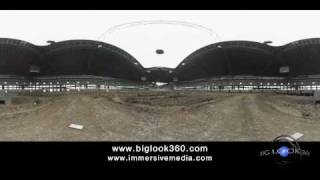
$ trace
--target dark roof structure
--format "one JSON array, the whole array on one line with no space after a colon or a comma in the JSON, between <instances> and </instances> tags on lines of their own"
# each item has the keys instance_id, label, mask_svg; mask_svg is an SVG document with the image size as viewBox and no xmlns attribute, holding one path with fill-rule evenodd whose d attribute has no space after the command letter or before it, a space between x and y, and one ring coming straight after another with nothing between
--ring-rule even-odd
<instances>
[{"instance_id":1,"label":"dark roof structure","mask_svg":"<svg viewBox=\"0 0 320 180\"><path fill-rule=\"evenodd\" d=\"M297 76L310 75L320 75L320 38L314 38L312 39L308 39L296 41L288 44L280 48L281 49L281 53L280 55L282 59L284 64L290 67L290 71L288 75L293 77Z\"/></svg>"},{"instance_id":2,"label":"dark roof structure","mask_svg":"<svg viewBox=\"0 0 320 180\"><path fill-rule=\"evenodd\" d=\"M24 41L12 39L2 38L0 38L0 74L7 75L25 76L29 75L30 66L40 60L39 59L40 51L39 53L40 48L30 43Z\"/></svg>"},{"instance_id":3,"label":"dark roof structure","mask_svg":"<svg viewBox=\"0 0 320 180\"><path fill-rule=\"evenodd\" d=\"M44 47L44 51L41 56L40 67L41 71L41 75L49 76L64 75L83 75L106 76L116 78L132 80L138 81L145 72L144 69L136 59L126 52L115 46L101 42L86 40L71 40L62 42L52 43L51 45Z\"/></svg>"},{"instance_id":4,"label":"dark roof structure","mask_svg":"<svg viewBox=\"0 0 320 180\"><path fill-rule=\"evenodd\" d=\"M147 79L150 80L157 82L171 82L175 76L174 71L174 69L165 67L151 67L153 68L148 68L146 69L147 75Z\"/></svg>"},{"instance_id":5,"label":"dark roof structure","mask_svg":"<svg viewBox=\"0 0 320 180\"><path fill-rule=\"evenodd\" d=\"M24 41L4 38L0 38L0 75L31 76L42 76L89 75L115 78L134 81L166 82L183 81L190 81L215 77L251 76L264 77L292 77L312 75L320 75L320 38L308 39L296 41L283 46L271 46L265 43L261 43L248 41L228 41L215 43L199 49L191 54L186 58L174 69L163 67L144 68L135 58L123 50L117 47L103 42L88 40L73 40L58 42L52 42L47 46L37 46ZM284 73L279 70L286 66L288 71ZM32 69L39 68L39 72L35 73Z\"/></svg>"},{"instance_id":6,"label":"dark roof structure","mask_svg":"<svg viewBox=\"0 0 320 180\"><path fill-rule=\"evenodd\" d=\"M262 76L280 76L279 71L280 61L276 55L276 48L265 44L255 42L243 41L230 41L228 42L220 42L201 48L190 55L179 64L175 70L180 81L188 81L196 79L219 76L232 76L239 75Z\"/></svg>"}]
</instances>

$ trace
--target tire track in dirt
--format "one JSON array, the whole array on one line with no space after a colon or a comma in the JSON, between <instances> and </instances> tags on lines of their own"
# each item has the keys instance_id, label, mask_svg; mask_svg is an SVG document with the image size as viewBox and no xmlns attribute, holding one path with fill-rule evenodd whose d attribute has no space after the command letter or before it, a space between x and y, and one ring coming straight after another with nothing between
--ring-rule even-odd
<instances>
[{"instance_id":1,"label":"tire track in dirt","mask_svg":"<svg viewBox=\"0 0 320 180\"><path fill-rule=\"evenodd\" d=\"M256 140L256 138L258 135L258 128L256 122L257 119L256 118L253 109L254 108L252 105L255 101L256 100L256 96L254 94L251 94L247 95L241 95L241 97L238 103L238 107L240 111L239 114L239 119L238 119L241 123L241 130L240 137L238 140L252 141Z\"/></svg>"},{"instance_id":2,"label":"tire track in dirt","mask_svg":"<svg viewBox=\"0 0 320 180\"><path fill-rule=\"evenodd\" d=\"M268 95L266 94L262 94L254 93L256 94L251 94L247 96L246 97L247 101L246 102L243 106L246 112L245 114L250 114L250 116L251 120L247 122L243 123L250 127L247 130L251 132L251 134L249 140L258 141L265 140L270 141L272 140L279 135L281 135L282 127L278 125L279 119L282 119L286 116L273 107L269 105L266 101Z\"/></svg>"},{"instance_id":3,"label":"tire track in dirt","mask_svg":"<svg viewBox=\"0 0 320 180\"><path fill-rule=\"evenodd\" d=\"M155 106L133 105L113 101L108 94L101 96L96 96L92 94L69 94L57 97L48 105L37 110L29 111L25 113L18 113L7 119L1 119L0 128L0 140L18 140L53 141L57 140L70 141L86 140L90 141L115 140L122 140L126 141L131 140L165 140L184 140L188 141L192 140L237 141L255 140L260 141L265 140L270 141L277 136L283 134L292 134L295 132L300 132L305 134L304 140L320 140L320 123L313 117L307 121L296 116L291 111L295 112L299 110L300 106L304 107L304 104L296 104L295 98L288 97L280 98L267 93L261 94L230 94L226 95L212 93L213 100L205 102L193 103L186 106L165 106L159 107ZM85 129L81 131L68 128L69 123L82 124ZM288 102L291 105L285 106L286 98L289 98ZM192 96L186 98L197 98L197 94L188 96ZM311 107L318 108L307 104L306 108ZM188 102L196 102L192 100Z\"/></svg>"},{"instance_id":4,"label":"tire track in dirt","mask_svg":"<svg viewBox=\"0 0 320 180\"><path fill-rule=\"evenodd\" d=\"M52 102L48 102L48 103L38 106L30 108L31 109L23 110L19 110L14 112L4 113L0 113L0 122L1 120L2 119L9 118L13 116L21 115L35 112L36 111L40 110L49 106L53 103Z\"/></svg>"},{"instance_id":5,"label":"tire track in dirt","mask_svg":"<svg viewBox=\"0 0 320 180\"><path fill-rule=\"evenodd\" d=\"M259 100L260 100L260 104L262 104L267 108L269 108L266 110L269 110L274 113L280 114L284 116L290 116L298 118L302 118L302 116L299 110L293 107L286 108L285 109L281 103L279 98L277 99L273 98L273 96L272 95L268 95L266 96L261 96Z\"/></svg>"},{"instance_id":6,"label":"tire track in dirt","mask_svg":"<svg viewBox=\"0 0 320 180\"><path fill-rule=\"evenodd\" d=\"M51 118L64 109L64 106L60 105L66 105L66 103L60 103L60 101L64 101L64 99L55 99L54 101L40 111L32 111L32 113L28 113L23 116L19 115L13 118L1 122L0 129L0 140L49 140L53 125L57 122Z\"/></svg>"},{"instance_id":7,"label":"tire track in dirt","mask_svg":"<svg viewBox=\"0 0 320 180\"><path fill-rule=\"evenodd\" d=\"M292 134L296 132L300 132L305 133L302 129L307 126L308 126L305 120L301 117L297 116L293 113L291 114L289 109L285 112L281 111L282 106L279 102L279 99L270 98L271 94L258 94L255 99L255 103L253 107L257 107L252 111L255 115L257 124L259 128L259 133L260 135L256 138L259 140L264 140L271 141L276 137L280 135L284 135L284 134L288 135ZM296 112L296 108L291 111ZM312 129L310 126L308 129Z\"/></svg>"},{"instance_id":8,"label":"tire track in dirt","mask_svg":"<svg viewBox=\"0 0 320 180\"><path fill-rule=\"evenodd\" d=\"M113 140L152 140L154 136L155 122L156 117L151 116L150 114L142 113L138 112L136 107L126 105L113 102L106 98L99 98L97 102L97 112L103 112L104 118L100 120L100 124L105 128L109 135L107 138Z\"/></svg>"},{"instance_id":9,"label":"tire track in dirt","mask_svg":"<svg viewBox=\"0 0 320 180\"><path fill-rule=\"evenodd\" d=\"M218 105L228 102L230 99L237 98L232 95L228 95L223 97L224 98L219 97L211 102L200 106L192 105L169 114L162 114L159 123L158 132L158 136L163 140L196 140L220 140L221 133L219 133L221 129L219 126L223 120L219 116L216 111L216 109L220 109Z\"/></svg>"},{"instance_id":10,"label":"tire track in dirt","mask_svg":"<svg viewBox=\"0 0 320 180\"><path fill-rule=\"evenodd\" d=\"M80 131L75 130L69 129L69 131L71 130L70 135L71 139L82 140L107 140L109 132L108 131L105 127L106 127L102 122L104 121L101 121L105 118L103 112L103 110L98 106L100 106L97 101L97 98L93 97L93 95L76 95L74 98L76 99L71 105L69 109L67 110L69 115L65 118L69 120L70 123L72 123L84 125L84 130Z\"/></svg>"},{"instance_id":11,"label":"tire track in dirt","mask_svg":"<svg viewBox=\"0 0 320 180\"><path fill-rule=\"evenodd\" d=\"M302 112L306 109L310 111L317 110L315 104L299 104L296 100L297 97L286 97L288 96L274 97L272 96L264 100L268 104L273 104L271 105L279 111L283 112L281 117L282 118L278 117L277 122L278 126L271 127L274 131L279 129L278 133L287 134L292 134L296 132L299 132L304 134L303 140L307 141L311 140L311 141L320 139L320 131L319 116L310 117L306 118L302 116ZM285 99L289 98L289 106L283 106L283 100L287 100ZM301 113L301 115L297 115L297 111Z\"/></svg>"}]
</instances>

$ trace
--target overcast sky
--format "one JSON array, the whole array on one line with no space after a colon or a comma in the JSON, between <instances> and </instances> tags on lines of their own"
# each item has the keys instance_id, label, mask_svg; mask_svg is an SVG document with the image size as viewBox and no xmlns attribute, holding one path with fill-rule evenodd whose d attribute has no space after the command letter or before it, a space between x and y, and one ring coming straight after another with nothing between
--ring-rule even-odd
<instances>
[{"instance_id":1,"label":"overcast sky","mask_svg":"<svg viewBox=\"0 0 320 180\"><path fill-rule=\"evenodd\" d=\"M248 40L262 42L266 40L274 41L272 45L282 45L297 40L307 38L320 37L320 11L0 11L0 20L1 24L0 33L0 37L20 39L30 42L37 45L46 45L47 40L61 41L72 39L82 39L101 40L119 47L130 53L146 67L159 66L175 67L180 62L188 55L194 51L204 46L218 41L235 40ZM177 22L177 24L171 23L162 23L158 24L152 23L145 25L137 24L134 26L118 28L112 33L108 33L111 28L118 25L139 21L160 22ZM163 49L165 53L161 55L155 53L156 49Z\"/></svg>"}]
</instances>

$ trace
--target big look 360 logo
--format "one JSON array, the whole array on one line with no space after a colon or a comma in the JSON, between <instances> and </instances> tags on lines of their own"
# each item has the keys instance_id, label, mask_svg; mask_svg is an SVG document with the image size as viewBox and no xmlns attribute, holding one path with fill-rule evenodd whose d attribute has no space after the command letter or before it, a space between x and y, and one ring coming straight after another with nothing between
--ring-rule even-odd
<instances>
[{"instance_id":1,"label":"big look 360 logo","mask_svg":"<svg viewBox=\"0 0 320 180\"><path fill-rule=\"evenodd\" d=\"M266 157L271 158L272 162L278 167L290 167L298 164L302 162L306 157L310 156L310 151L305 149L302 149L296 139L295 140L292 136L286 135L281 135L274 139L272 143L271 148L260 151L260 157Z\"/></svg>"}]
</instances>

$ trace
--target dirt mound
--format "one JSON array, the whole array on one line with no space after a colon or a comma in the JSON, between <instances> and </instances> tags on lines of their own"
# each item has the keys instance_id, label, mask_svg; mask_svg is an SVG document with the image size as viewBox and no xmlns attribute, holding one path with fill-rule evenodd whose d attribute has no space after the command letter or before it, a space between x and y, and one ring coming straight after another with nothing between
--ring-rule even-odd
<instances>
[{"instance_id":1,"label":"dirt mound","mask_svg":"<svg viewBox=\"0 0 320 180\"><path fill-rule=\"evenodd\" d=\"M156 92L144 91L146 92L130 93L119 93L111 99L113 100L113 101L121 103L140 104L144 105L157 106L161 106L165 107L170 106L188 106L196 104L204 103L205 102L209 102L215 99L215 98L212 93L202 92L204 93L182 92ZM220 97L224 95L220 94Z\"/></svg>"}]
</instances>

